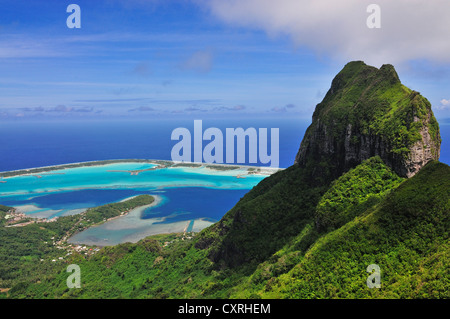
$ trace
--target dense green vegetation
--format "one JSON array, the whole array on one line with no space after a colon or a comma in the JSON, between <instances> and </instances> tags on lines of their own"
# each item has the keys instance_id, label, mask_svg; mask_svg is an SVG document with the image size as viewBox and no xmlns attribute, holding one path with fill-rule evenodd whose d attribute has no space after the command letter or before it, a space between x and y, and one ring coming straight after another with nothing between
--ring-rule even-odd
<instances>
[{"instance_id":1,"label":"dense green vegetation","mask_svg":"<svg viewBox=\"0 0 450 319\"><path fill-rule=\"evenodd\" d=\"M329 189L322 197L317 205L316 214L316 226L322 230L328 230L336 229L353 219L381 200L387 193L396 188L403 179L396 174L377 156L366 161L334 181Z\"/></svg>"},{"instance_id":2,"label":"dense green vegetation","mask_svg":"<svg viewBox=\"0 0 450 319\"><path fill-rule=\"evenodd\" d=\"M208 257L215 246L198 248L205 235L211 234L213 228L206 229L191 241L176 240L178 235L162 235L151 237L134 244L123 244L112 247L106 247L91 255L71 254L59 267L55 265L38 278L16 285L9 292L11 297L68 298L224 298L230 297L245 298L319 298L384 298L449 297L450 288L448 264L449 260L450 198L450 166L437 162L428 163L415 177L398 184L399 180L375 158L363 163L361 168L350 171L331 186L330 191L358 186L357 172L366 172L370 167L375 172L381 166L378 177L387 176L398 187L389 192L381 192L375 186L373 192L382 198L361 210L359 215L335 230L318 232L313 217L297 235L289 238L282 247L256 265L251 261L230 267L213 261ZM66 285L66 266L72 262L80 265L82 273L82 289L69 289ZM365 270L370 263L380 265L382 272L382 289L368 289L365 283L368 274ZM345 205L352 204L357 196L353 196ZM347 184L349 180L354 180L356 185ZM173 242L165 246L163 242Z\"/></svg>"},{"instance_id":3,"label":"dense green vegetation","mask_svg":"<svg viewBox=\"0 0 450 319\"><path fill-rule=\"evenodd\" d=\"M8 211L12 210L12 208L7 206L0 205L0 226L4 225L6 221L5 219L5 215L6 217Z\"/></svg>"},{"instance_id":4,"label":"dense green vegetation","mask_svg":"<svg viewBox=\"0 0 450 319\"><path fill-rule=\"evenodd\" d=\"M0 213L5 213L7 212L12 208L7 206L1 205L0 205Z\"/></svg>"},{"instance_id":5,"label":"dense green vegetation","mask_svg":"<svg viewBox=\"0 0 450 319\"><path fill-rule=\"evenodd\" d=\"M126 201L104 205L99 207L93 208L88 209L84 214L84 219L96 224L100 222L120 215L121 213L137 207L151 204L154 200L154 197L147 195L141 195L130 199Z\"/></svg>"},{"instance_id":6,"label":"dense green vegetation","mask_svg":"<svg viewBox=\"0 0 450 319\"><path fill-rule=\"evenodd\" d=\"M450 272L447 266L449 262L450 196L450 166L435 162L428 164L414 177L404 182L383 201L360 217L319 239L301 261L288 273L273 280L264 289L263 294L297 298L315 297L322 298L365 298L369 297L400 298L450 298ZM364 285L367 277L366 269L369 264L378 264L382 272L382 289L369 289Z\"/></svg>"},{"instance_id":7,"label":"dense green vegetation","mask_svg":"<svg viewBox=\"0 0 450 319\"><path fill-rule=\"evenodd\" d=\"M50 273L40 283L27 286L23 285L9 291L12 296L47 298L72 298L76 297L91 298L136 298L149 296L153 298L166 298L172 296L176 293L186 296L198 297L201 293L201 285L205 284L208 274L205 270L211 265L204 253L195 250L187 242L179 240L174 242L170 248L163 249L162 242L168 238L159 236L160 240L150 239L141 240L138 244L125 243L112 247L105 247L100 252L88 257L77 255L72 255L65 265L61 265L61 272ZM82 289L68 289L66 284L67 274L65 270L69 263L79 264L81 271Z\"/></svg>"},{"instance_id":8,"label":"dense green vegetation","mask_svg":"<svg viewBox=\"0 0 450 319\"><path fill-rule=\"evenodd\" d=\"M95 208L89 209L84 213L76 215L62 217L58 218L56 222L30 224L22 227L4 227L5 213L0 211L0 243L0 288L9 288L19 284L23 287L23 282L36 282L41 280L42 276L57 271L61 268L58 264L62 263L59 258L66 259L69 245L63 241L77 232L85 229L90 226L100 223L109 218L117 216L124 212L136 207L151 204L155 199L149 195L142 195L126 201L113 204L109 204ZM9 207L2 206L2 210L9 211ZM54 258L58 263L53 262Z\"/></svg>"}]
</instances>

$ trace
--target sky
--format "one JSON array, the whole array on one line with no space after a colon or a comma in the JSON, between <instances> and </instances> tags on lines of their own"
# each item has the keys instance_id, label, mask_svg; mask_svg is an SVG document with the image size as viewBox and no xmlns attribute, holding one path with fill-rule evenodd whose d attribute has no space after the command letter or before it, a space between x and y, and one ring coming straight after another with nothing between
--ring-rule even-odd
<instances>
[{"instance_id":1,"label":"sky","mask_svg":"<svg viewBox=\"0 0 450 319\"><path fill-rule=\"evenodd\" d=\"M438 119L447 120L450 115L450 0L423 1L413 0L318 0L312 1L294 0L77 0L0 0L0 120L47 119L88 119L182 117L282 117L310 119L316 104L320 102L329 88L333 78L348 61L360 60L377 67L388 63L394 65L403 83L428 98ZM69 28L66 21L73 12L66 12L71 3L80 7L80 28ZM380 14L375 18L367 7L376 3ZM369 28L367 22L378 18L379 28Z\"/></svg>"}]
</instances>

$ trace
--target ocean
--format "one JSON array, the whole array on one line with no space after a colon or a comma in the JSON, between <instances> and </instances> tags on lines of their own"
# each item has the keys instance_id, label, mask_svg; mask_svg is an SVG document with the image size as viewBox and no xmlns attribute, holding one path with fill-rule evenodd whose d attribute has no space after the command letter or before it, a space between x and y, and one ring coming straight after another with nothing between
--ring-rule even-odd
<instances>
[{"instance_id":1,"label":"ocean","mask_svg":"<svg viewBox=\"0 0 450 319\"><path fill-rule=\"evenodd\" d=\"M2 151L0 158L0 171L5 171L78 162L113 159L148 159L171 160L171 150L178 141L171 140L171 135L173 130L180 127L188 128L193 133L194 125L193 119L154 119L152 120L96 120L79 121L15 122L6 122L0 123L0 143ZM310 121L305 121L289 119L280 120L268 119L240 119L236 120L220 119L203 119L203 131L210 127L220 128L225 135L225 128L269 128L279 128L279 167L285 168L292 165L304 133ZM261 163L249 163L247 157L245 165L268 166ZM269 137L267 149L271 149ZM204 146L209 142L205 141Z\"/></svg>"},{"instance_id":2,"label":"ocean","mask_svg":"<svg viewBox=\"0 0 450 319\"><path fill-rule=\"evenodd\" d=\"M196 168L176 168L147 171L132 177L126 170L145 169L153 165L142 163L120 163L105 166L85 167L64 170L64 175L22 176L7 179L7 183L0 183L0 204L18 207L31 216L47 218L78 213L88 208L119 201L140 194L158 195L161 201L157 206L148 208L125 220L115 220L113 225L107 223L78 234L74 243L98 245L115 244L126 241L136 241L150 234L168 231L181 231L185 228L198 230L218 220L253 187L266 176L259 175L236 178L240 173L235 171L214 171ZM150 120L132 120L17 122L0 123L0 171L6 171L81 162L115 159L146 159L171 160L172 147L178 142L171 140L172 130L182 127L194 132L194 119L154 119ZM310 122L293 119L255 119L249 120L203 119L203 130L212 127L219 128L225 134L225 128L268 128L279 128L279 166L283 169L292 165L305 131ZM450 163L450 125L441 125L441 162ZM269 166L260 162L250 164L247 156L244 165ZM268 137L269 154L272 146ZM203 146L210 142L204 141Z\"/></svg>"},{"instance_id":3,"label":"ocean","mask_svg":"<svg viewBox=\"0 0 450 319\"><path fill-rule=\"evenodd\" d=\"M0 204L13 206L33 217L50 218L78 213L88 208L119 201L140 194L158 195L163 201L157 206L143 211L139 217L120 225L114 220L114 230L110 224L90 229L77 235L73 242L96 245L115 244L125 241L136 241L158 229L182 231L185 223L189 221L189 229L199 230L199 225L206 226L218 220L254 186L266 176L258 175L236 178L237 173L214 171L205 172L198 169L180 168L149 171L133 176L126 172L109 173L105 171L146 169L149 164L135 163L123 163L105 166L65 169L63 174L32 176L23 176L6 179L7 183L0 183ZM8 122L0 124L0 143L2 150L0 157L0 171L6 171L81 162L115 159L146 159L171 160L171 149L178 141L171 140L172 130L183 127L193 132L194 121L186 119L168 120L155 119L150 120L62 121L32 122ZM279 167L288 167L292 164L306 126L291 120L276 122L266 119L255 119L250 122L242 120L203 120L203 130L212 127L219 128L225 134L225 128L268 128L278 128L280 135L279 144ZM247 157L245 162L241 164L258 166L262 163L249 163ZM267 146L270 153L271 146L269 137ZM167 228L169 224L177 227Z\"/></svg>"},{"instance_id":4,"label":"ocean","mask_svg":"<svg viewBox=\"0 0 450 319\"><path fill-rule=\"evenodd\" d=\"M115 159L149 159L170 160L172 147L178 142L171 140L171 132L178 127L185 127L193 132L193 119L154 119L152 120L94 120L31 122L0 122L0 171L4 171L88 161ZM305 131L311 120L289 119L257 119L203 119L203 128L216 127L225 132L225 128L279 128L279 167L286 168L292 165ZM440 127L442 140L440 161L449 164L450 160L450 124L441 122ZM268 166L260 163L252 164L246 159L247 165ZM270 151L270 138L268 138L268 148Z\"/></svg>"}]
</instances>

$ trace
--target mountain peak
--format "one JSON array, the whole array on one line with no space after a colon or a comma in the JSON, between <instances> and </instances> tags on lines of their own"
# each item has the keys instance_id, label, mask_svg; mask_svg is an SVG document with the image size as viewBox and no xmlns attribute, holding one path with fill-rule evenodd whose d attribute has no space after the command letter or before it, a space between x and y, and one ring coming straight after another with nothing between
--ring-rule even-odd
<instances>
[{"instance_id":1,"label":"mountain peak","mask_svg":"<svg viewBox=\"0 0 450 319\"><path fill-rule=\"evenodd\" d=\"M362 61L353 61L346 64L333 80L330 88L322 102L317 105L313 115L313 122L307 130L294 162L304 166L316 163L318 170L335 178L370 157L378 155L400 176L411 177L429 161L439 159L441 141L438 124L433 114L429 101L418 93L402 85L394 66L385 63L380 69L367 65Z\"/></svg>"},{"instance_id":2,"label":"mountain peak","mask_svg":"<svg viewBox=\"0 0 450 319\"><path fill-rule=\"evenodd\" d=\"M397 73L393 65L389 64L383 64L379 70L379 72L384 79L394 85L394 84L399 83L401 82Z\"/></svg>"}]
</instances>

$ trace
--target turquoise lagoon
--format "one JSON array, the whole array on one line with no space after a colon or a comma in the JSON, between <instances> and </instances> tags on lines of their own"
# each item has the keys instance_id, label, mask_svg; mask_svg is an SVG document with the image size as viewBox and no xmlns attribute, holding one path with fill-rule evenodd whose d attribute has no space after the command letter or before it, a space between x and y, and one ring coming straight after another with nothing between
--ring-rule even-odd
<instances>
[{"instance_id":1,"label":"turquoise lagoon","mask_svg":"<svg viewBox=\"0 0 450 319\"><path fill-rule=\"evenodd\" d=\"M264 174L249 174L249 167L241 167L230 169L212 168L205 165L197 167L161 166L157 163L120 162L111 164L84 166L73 168L54 168L50 171L36 172L2 179L0 185L0 204L14 207L32 217L49 218L79 213L88 208L119 201L142 194L155 195L156 201L152 206L136 208L127 215L107 222L99 226L92 227L70 238L69 242L80 244L96 245L100 246L113 245L124 242L135 242L152 234L188 231L198 231L218 220L250 189L275 170L263 167Z\"/></svg>"}]
</instances>

